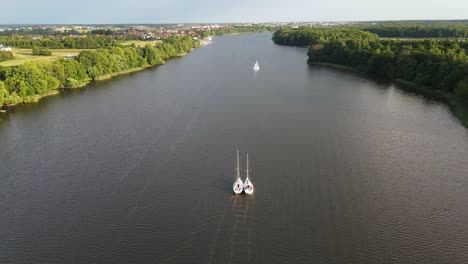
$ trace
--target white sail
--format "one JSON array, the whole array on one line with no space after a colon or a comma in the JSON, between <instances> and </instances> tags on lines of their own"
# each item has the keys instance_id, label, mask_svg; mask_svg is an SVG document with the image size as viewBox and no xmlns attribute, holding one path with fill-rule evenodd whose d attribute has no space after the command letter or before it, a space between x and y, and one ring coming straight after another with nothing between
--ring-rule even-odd
<instances>
[{"instance_id":1,"label":"white sail","mask_svg":"<svg viewBox=\"0 0 468 264\"><path fill-rule=\"evenodd\" d=\"M233 190L235 194L239 194L242 193L243 189L243 183L240 176L240 172L239 157L239 153L237 149L237 163L236 172L237 170L236 176L236 180L233 185Z\"/></svg>"},{"instance_id":2,"label":"white sail","mask_svg":"<svg viewBox=\"0 0 468 264\"><path fill-rule=\"evenodd\" d=\"M258 60L257 60L253 68L253 70L258 71L260 70L260 66L259 65Z\"/></svg>"},{"instance_id":3,"label":"white sail","mask_svg":"<svg viewBox=\"0 0 468 264\"><path fill-rule=\"evenodd\" d=\"M250 194L252 194L254 192L254 188L253 184L250 179L249 176L249 162L248 155L247 153L247 158L246 175L246 179L243 184L244 189L245 193Z\"/></svg>"}]
</instances>

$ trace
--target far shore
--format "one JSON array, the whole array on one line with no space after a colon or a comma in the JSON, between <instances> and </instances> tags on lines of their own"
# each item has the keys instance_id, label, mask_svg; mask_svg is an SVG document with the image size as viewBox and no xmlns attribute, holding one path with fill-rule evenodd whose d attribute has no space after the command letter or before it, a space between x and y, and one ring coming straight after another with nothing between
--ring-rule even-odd
<instances>
[{"instance_id":1,"label":"far shore","mask_svg":"<svg viewBox=\"0 0 468 264\"><path fill-rule=\"evenodd\" d=\"M395 79L391 81L391 82L400 88L406 90L414 92L433 99L441 101L447 104L453 113L460 121L468 129L468 109L458 102L454 97L449 94L439 90L434 90L417 84L413 82L401 79ZM353 67L342 65L329 63L309 62L310 65L314 65L327 67L339 70L351 72L368 77L373 77Z\"/></svg>"}]
</instances>

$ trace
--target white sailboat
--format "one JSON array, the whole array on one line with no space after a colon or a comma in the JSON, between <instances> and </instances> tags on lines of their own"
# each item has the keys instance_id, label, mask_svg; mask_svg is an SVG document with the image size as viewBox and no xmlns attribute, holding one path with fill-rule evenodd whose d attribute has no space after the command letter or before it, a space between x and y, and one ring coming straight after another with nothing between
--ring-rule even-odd
<instances>
[{"instance_id":1,"label":"white sailboat","mask_svg":"<svg viewBox=\"0 0 468 264\"><path fill-rule=\"evenodd\" d=\"M249 175L249 162L248 155L247 153L247 158L246 175L246 179L243 184L245 193L250 194L252 194L254 192L254 188L253 184L250 180Z\"/></svg>"},{"instance_id":2,"label":"white sailboat","mask_svg":"<svg viewBox=\"0 0 468 264\"><path fill-rule=\"evenodd\" d=\"M239 194L242 193L243 189L243 183L240 176L239 156L239 152L237 149L237 165L236 172L237 170L236 176L236 180L233 185L233 190L235 194Z\"/></svg>"},{"instance_id":3,"label":"white sailboat","mask_svg":"<svg viewBox=\"0 0 468 264\"><path fill-rule=\"evenodd\" d=\"M259 65L258 60L257 60L253 68L254 71L259 71L260 70L260 66Z\"/></svg>"}]
</instances>

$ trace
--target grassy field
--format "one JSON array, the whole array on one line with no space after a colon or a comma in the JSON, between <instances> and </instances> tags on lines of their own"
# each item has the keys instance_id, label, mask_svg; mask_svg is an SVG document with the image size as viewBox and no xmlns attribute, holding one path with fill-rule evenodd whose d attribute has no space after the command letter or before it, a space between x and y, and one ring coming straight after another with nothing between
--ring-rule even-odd
<instances>
[{"instance_id":1,"label":"grassy field","mask_svg":"<svg viewBox=\"0 0 468 264\"><path fill-rule=\"evenodd\" d=\"M0 63L0 66L13 66L20 65L26 62L31 61L51 61L59 59L69 55L74 56L78 55L82 49L51 49L53 55L49 56L36 56L32 55L32 49L27 49L13 48L12 51L15 59L3 62Z\"/></svg>"},{"instance_id":2,"label":"grassy field","mask_svg":"<svg viewBox=\"0 0 468 264\"><path fill-rule=\"evenodd\" d=\"M32 55L32 49L12 48L13 56L14 54L15 59L7 61L0 62L0 66L13 66L20 65L26 62L31 61L53 61L62 58L66 56L74 56L78 55L80 51L83 51L83 49L51 49L53 55L49 56L36 56ZM127 41L122 44L125 45L130 45L134 44L138 47L143 47L148 44L154 45L163 41L155 40L157 41Z\"/></svg>"},{"instance_id":3,"label":"grassy field","mask_svg":"<svg viewBox=\"0 0 468 264\"><path fill-rule=\"evenodd\" d=\"M147 45L148 44L153 45L157 45L155 44L163 42L159 40L151 41L142 41L137 40L133 41L126 41L122 44L125 45L130 45L135 44L136 47L143 47Z\"/></svg>"}]
</instances>

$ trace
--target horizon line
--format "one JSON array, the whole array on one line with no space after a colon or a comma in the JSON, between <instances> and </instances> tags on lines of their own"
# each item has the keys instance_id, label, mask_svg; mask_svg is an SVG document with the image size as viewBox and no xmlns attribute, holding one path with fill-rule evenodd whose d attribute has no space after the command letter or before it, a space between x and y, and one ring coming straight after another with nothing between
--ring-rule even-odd
<instances>
[{"instance_id":1,"label":"horizon line","mask_svg":"<svg viewBox=\"0 0 468 264\"><path fill-rule=\"evenodd\" d=\"M127 22L109 23L0 23L1 26L8 25L166 25L189 24L256 24L279 23L309 23L332 22L341 22L339 23L348 22L356 22L354 23L363 22L393 22L416 21L467 21L468 23L468 18L461 19L398 19L366 20L327 20L293 21L275 21L253 22L190 22L133 22L125 23Z\"/></svg>"}]
</instances>

